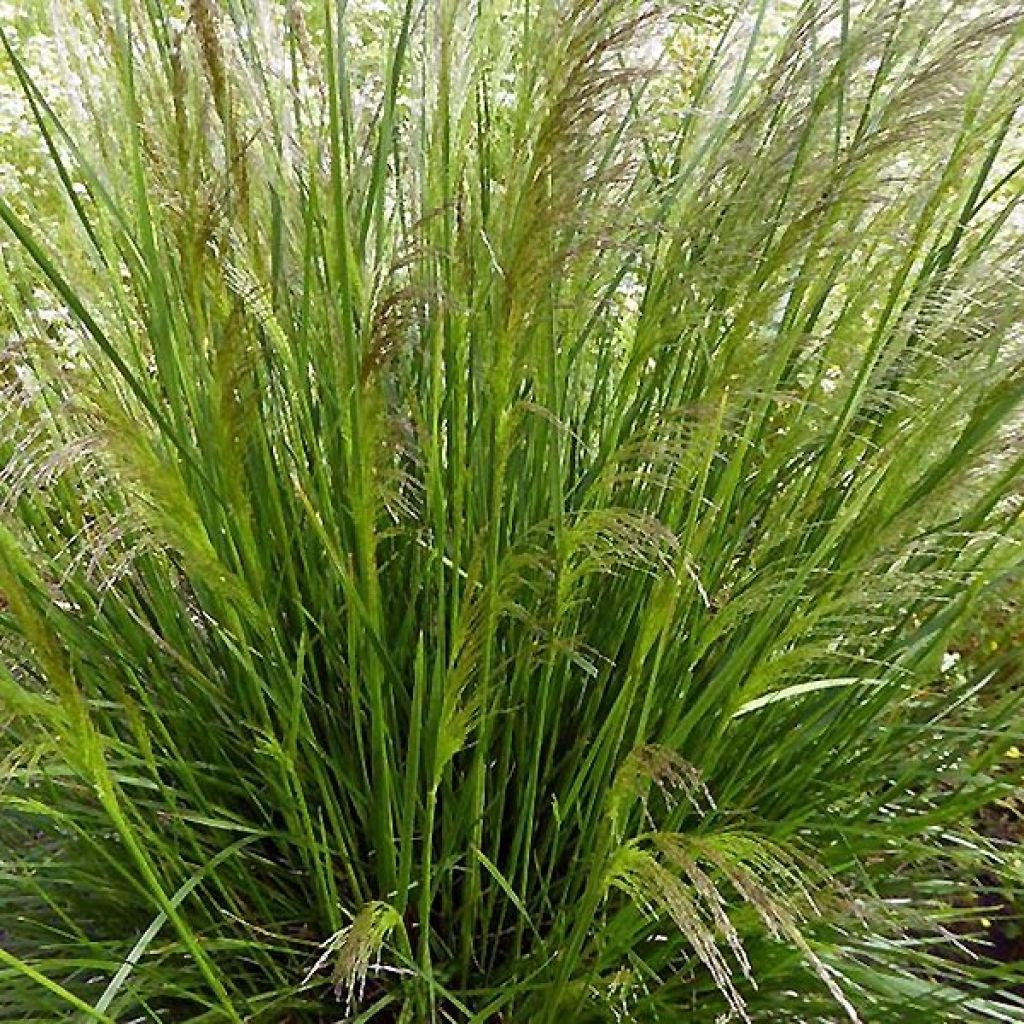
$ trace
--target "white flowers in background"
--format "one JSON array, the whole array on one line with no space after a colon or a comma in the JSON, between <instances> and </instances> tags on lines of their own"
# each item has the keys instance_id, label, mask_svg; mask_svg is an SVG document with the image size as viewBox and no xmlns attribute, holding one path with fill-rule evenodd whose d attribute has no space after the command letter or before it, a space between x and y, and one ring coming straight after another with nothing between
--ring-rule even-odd
<instances>
[{"instance_id":1,"label":"white flowers in background","mask_svg":"<svg viewBox=\"0 0 1024 1024\"><path fill-rule=\"evenodd\" d=\"M616 291L616 295L621 309L629 315L635 315L639 313L643 294L643 285L636 274L630 273L624 276Z\"/></svg>"},{"instance_id":2,"label":"white flowers in background","mask_svg":"<svg viewBox=\"0 0 1024 1024\"><path fill-rule=\"evenodd\" d=\"M835 364L829 366L823 375L821 381L821 390L826 394L831 394L836 390L841 374L841 368Z\"/></svg>"},{"instance_id":3,"label":"white flowers in background","mask_svg":"<svg viewBox=\"0 0 1024 1024\"><path fill-rule=\"evenodd\" d=\"M93 74L105 65L95 59L72 26L55 17L54 22L59 30L51 31L28 20L26 6L0 1L0 20L16 53L28 76L49 105L66 125L81 124L85 117L85 97L95 92L95 83L82 80L83 68ZM31 205L35 216L52 209L55 221L64 209L57 200L45 142L36 124L32 110L10 61L0 59L0 151L5 157L0 169L5 198L16 206Z\"/></svg>"}]
</instances>

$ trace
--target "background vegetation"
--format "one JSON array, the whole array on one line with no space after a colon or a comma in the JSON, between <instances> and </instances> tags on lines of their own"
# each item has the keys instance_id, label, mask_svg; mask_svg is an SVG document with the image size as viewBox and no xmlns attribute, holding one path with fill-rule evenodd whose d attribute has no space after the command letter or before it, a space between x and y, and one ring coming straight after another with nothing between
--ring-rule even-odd
<instances>
[{"instance_id":1,"label":"background vegetation","mask_svg":"<svg viewBox=\"0 0 1024 1024\"><path fill-rule=\"evenodd\" d=\"M0 1016L11 1021L1003 1021L1024 1019L1020 965L994 957L985 916L1019 890L1022 862L1014 842L978 835L976 814L1012 797L1022 729L1014 659L1004 659L1020 562L1023 5L899 0L660 4L618 0L344 3L57 3L52 27L30 9L3 8L5 183L0 199L4 349L0 444Z\"/></svg>"}]
</instances>

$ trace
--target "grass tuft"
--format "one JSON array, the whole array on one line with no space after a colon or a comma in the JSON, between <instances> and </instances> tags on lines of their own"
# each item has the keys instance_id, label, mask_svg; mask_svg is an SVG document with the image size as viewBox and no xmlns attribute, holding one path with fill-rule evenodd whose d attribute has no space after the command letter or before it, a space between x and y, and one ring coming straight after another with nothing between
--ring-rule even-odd
<instances>
[{"instance_id":1,"label":"grass tuft","mask_svg":"<svg viewBox=\"0 0 1024 1024\"><path fill-rule=\"evenodd\" d=\"M973 833L972 814L1013 787L1003 755L1022 740L1020 695L948 652L1013 585L1021 566L1024 5L887 0L667 4L615 0L347 3L55 3L57 33L76 100L71 114L38 86L11 31L0 30L7 64L45 153L59 222L17 193L0 195L0 326L8 339L0 357L0 1014L8 1021L352 1022L973 1021L1023 1019L1020 967L992 959L970 897L980 876L1013 884L1008 850Z\"/></svg>"}]
</instances>

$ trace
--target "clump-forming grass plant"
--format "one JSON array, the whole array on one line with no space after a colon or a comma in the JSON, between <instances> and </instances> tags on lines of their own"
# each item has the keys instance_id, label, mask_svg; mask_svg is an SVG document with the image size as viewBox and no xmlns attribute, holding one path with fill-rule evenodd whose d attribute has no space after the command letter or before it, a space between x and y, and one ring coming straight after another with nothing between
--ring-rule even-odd
<instances>
[{"instance_id":1,"label":"clump-forming grass plant","mask_svg":"<svg viewBox=\"0 0 1024 1024\"><path fill-rule=\"evenodd\" d=\"M88 0L57 12L80 120L62 118L3 39L66 201L66 224L47 239L15 196L4 197L0 565L0 1016L9 1021L805 1021L1022 1020L1011 967L991 964L962 897L972 871L999 871L999 850L971 837L964 820L1001 786L994 766L1021 722L1015 696L940 663L961 621L1016 571L1021 460L1015 425L1024 390L1020 229L1024 6L1014 0L813 0L802 5L499 0L307 5L265 0Z\"/></svg>"}]
</instances>

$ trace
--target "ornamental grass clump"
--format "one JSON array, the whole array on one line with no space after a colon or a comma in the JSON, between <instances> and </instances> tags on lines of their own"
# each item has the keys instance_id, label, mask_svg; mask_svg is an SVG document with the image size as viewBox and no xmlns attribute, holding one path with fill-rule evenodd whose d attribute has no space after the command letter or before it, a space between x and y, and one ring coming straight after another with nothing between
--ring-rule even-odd
<instances>
[{"instance_id":1,"label":"ornamental grass clump","mask_svg":"<svg viewBox=\"0 0 1024 1024\"><path fill-rule=\"evenodd\" d=\"M968 1021L1024 1019L1019 967L993 963L971 903L970 879L1013 871L999 847L971 834L971 811L1006 790L999 759L1020 734L1020 696L944 659L962 624L1019 572L1024 358L1021 224L1024 5L1014 1L809 0L803 4L562 0L313 5L257 0L57 4L73 116L35 83L9 31L2 44L66 208L58 230L45 234L24 196L3 193L0 502L0 1018L11 1021L229 1022Z\"/></svg>"}]
</instances>

